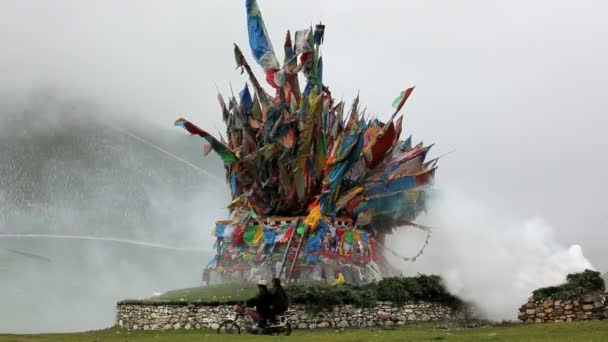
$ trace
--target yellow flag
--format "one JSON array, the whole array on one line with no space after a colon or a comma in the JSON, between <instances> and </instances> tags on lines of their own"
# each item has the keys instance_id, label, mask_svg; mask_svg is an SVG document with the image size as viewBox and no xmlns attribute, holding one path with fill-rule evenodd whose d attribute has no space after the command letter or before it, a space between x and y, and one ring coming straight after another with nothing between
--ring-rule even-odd
<instances>
[{"instance_id":1,"label":"yellow flag","mask_svg":"<svg viewBox=\"0 0 608 342\"><path fill-rule=\"evenodd\" d=\"M264 234L264 228L262 225L258 225L258 228L254 236L254 237L253 241L254 245L258 245L262 239Z\"/></svg>"},{"instance_id":2,"label":"yellow flag","mask_svg":"<svg viewBox=\"0 0 608 342\"><path fill-rule=\"evenodd\" d=\"M306 224L312 229L314 230L318 225L321 218L321 209L319 204L317 204L311 211L307 217L306 218L304 222Z\"/></svg>"}]
</instances>

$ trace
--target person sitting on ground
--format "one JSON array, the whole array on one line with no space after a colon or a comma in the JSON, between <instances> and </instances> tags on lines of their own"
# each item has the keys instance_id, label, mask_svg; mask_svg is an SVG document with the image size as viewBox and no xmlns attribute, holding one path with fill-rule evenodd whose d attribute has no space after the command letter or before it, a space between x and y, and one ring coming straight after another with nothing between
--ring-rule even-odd
<instances>
[{"instance_id":1,"label":"person sitting on ground","mask_svg":"<svg viewBox=\"0 0 608 342\"><path fill-rule=\"evenodd\" d=\"M282 286L279 278L272 278L273 288L273 316L278 316L283 314L287 310L288 306L288 297L285 290Z\"/></svg>"},{"instance_id":2,"label":"person sitting on ground","mask_svg":"<svg viewBox=\"0 0 608 342\"><path fill-rule=\"evenodd\" d=\"M258 324L259 328L264 328L272 317L272 306L273 298L272 294L268 291L267 284L266 280L262 280L257 281L258 289L258 293L255 297L250 299L246 301L246 307L256 307L256 311L259 315L260 318Z\"/></svg>"},{"instance_id":3,"label":"person sitting on ground","mask_svg":"<svg viewBox=\"0 0 608 342\"><path fill-rule=\"evenodd\" d=\"M345 283L345 279L343 274L340 272L339 271L337 278L335 280L332 284L333 285L337 285Z\"/></svg>"}]
</instances>

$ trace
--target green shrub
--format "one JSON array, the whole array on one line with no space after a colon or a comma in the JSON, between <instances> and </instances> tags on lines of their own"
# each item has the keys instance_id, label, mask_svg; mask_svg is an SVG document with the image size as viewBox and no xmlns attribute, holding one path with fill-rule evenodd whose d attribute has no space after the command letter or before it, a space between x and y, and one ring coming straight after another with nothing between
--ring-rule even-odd
<instances>
[{"instance_id":1,"label":"green shrub","mask_svg":"<svg viewBox=\"0 0 608 342\"><path fill-rule=\"evenodd\" d=\"M460 299L448 292L442 282L441 278L436 275L420 275L416 278L418 283L418 287L422 290L420 294L417 298L418 300L429 301L433 301L451 305L460 305L461 303Z\"/></svg>"},{"instance_id":2,"label":"green shrub","mask_svg":"<svg viewBox=\"0 0 608 342\"><path fill-rule=\"evenodd\" d=\"M353 298L351 304L357 307L370 307L376 304L377 300L378 302L377 294L374 287L369 285L365 286L355 287L352 292Z\"/></svg>"},{"instance_id":3,"label":"green shrub","mask_svg":"<svg viewBox=\"0 0 608 342\"><path fill-rule=\"evenodd\" d=\"M605 284L599 272L590 270L585 270L584 272L569 274L566 279L566 283L558 286L553 286L541 288L533 291L533 298L536 300L540 300L546 298L550 298L562 300L573 299L579 297L585 293L597 291L605 292Z\"/></svg>"},{"instance_id":4,"label":"green shrub","mask_svg":"<svg viewBox=\"0 0 608 342\"><path fill-rule=\"evenodd\" d=\"M444 286L440 277L435 275L419 275L415 277L397 277L385 278L376 284L378 299L382 301L390 301L398 305L401 305L409 301L420 301L435 302L453 305L460 304L460 300L448 292Z\"/></svg>"},{"instance_id":5,"label":"green shrub","mask_svg":"<svg viewBox=\"0 0 608 342\"><path fill-rule=\"evenodd\" d=\"M318 311L324 309L330 309L337 305L344 304L350 304L359 307L368 307L373 305L377 301L375 292L371 288L364 286L356 286L347 284L341 285L302 284L289 285L286 290L291 304L302 304L312 311Z\"/></svg>"},{"instance_id":6,"label":"green shrub","mask_svg":"<svg viewBox=\"0 0 608 342\"><path fill-rule=\"evenodd\" d=\"M384 278L375 285L378 300L383 301L390 301L396 304L400 305L408 301L413 299L412 294L410 294L410 290L413 290L412 287L413 282L406 282L406 278L394 277L389 278Z\"/></svg>"},{"instance_id":7,"label":"green shrub","mask_svg":"<svg viewBox=\"0 0 608 342\"><path fill-rule=\"evenodd\" d=\"M447 292L441 281L441 277L435 276L420 275L416 277L395 277L385 278L378 282L359 286L347 284L336 285L302 284L289 285L286 289L291 303L306 305L311 311L318 311L324 309L331 309L334 305L349 304L358 307L371 307L378 301L388 301L400 305L413 301L420 301L435 302L455 306L461 303L459 299Z\"/></svg>"}]
</instances>

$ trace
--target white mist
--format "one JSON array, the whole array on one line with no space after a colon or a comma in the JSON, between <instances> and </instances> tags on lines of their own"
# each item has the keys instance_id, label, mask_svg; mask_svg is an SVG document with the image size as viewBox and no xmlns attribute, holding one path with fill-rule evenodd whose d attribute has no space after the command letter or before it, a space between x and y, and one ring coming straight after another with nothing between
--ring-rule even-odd
<instances>
[{"instance_id":1,"label":"white mist","mask_svg":"<svg viewBox=\"0 0 608 342\"><path fill-rule=\"evenodd\" d=\"M535 288L563 283L567 274L593 268L591 264L585 257L579 245L566 246L555 239L553 228L541 217L523 219L511 214L492 209L488 202L470 199L465 192L454 189L447 189L436 196L429 206L428 215L419 218L419 222L435 227L430 243L422 257L415 263L406 263L394 257L390 259L407 274L417 272L438 274L443 277L449 290L462 299L473 302L487 318L496 320L516 318L518 307L526 302ZM404 257L414 254L423 241L423 234L407 229L401 229L395 233L395 239L389 239L389 247L402 252Z\"/></svg>"}]
</instances>

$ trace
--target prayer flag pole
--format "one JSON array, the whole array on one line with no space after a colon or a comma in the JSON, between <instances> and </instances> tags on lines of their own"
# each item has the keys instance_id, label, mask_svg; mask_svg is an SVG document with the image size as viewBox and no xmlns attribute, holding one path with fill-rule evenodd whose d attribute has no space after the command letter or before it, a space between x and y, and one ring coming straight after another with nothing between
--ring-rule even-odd
<instances>
[{"instance_id":1,"label":"prayer flag pole","mask_svg":"<svg viewBox=\"0 0 608 342\"><path fill-rule=\"evenodd\" d=\"M298 217L293 228L293 231L288 241L288 243L285 250L281 264L280 270L278 275L277 276L278 279L282 279L281 278L285 264L293 238L297 233L297 227L300 221L300 218Z\"/></svg>"},{"instance_id":2,"label":"prayer flag pole","mask_svg":"<svg viewBox=\"0 0 608 342\"><path fill-rule=\"evenodd\" d=\"M299 253L304 239L308 230L308 225L305 225L305 229L304 230L301 238L298 245L295 256L288 274L286 281L286 283L289 283L296 263L299 256ZM296 230L295 234L296 232L297 234L297 228Z\"/></svg>"}]
</instances>

